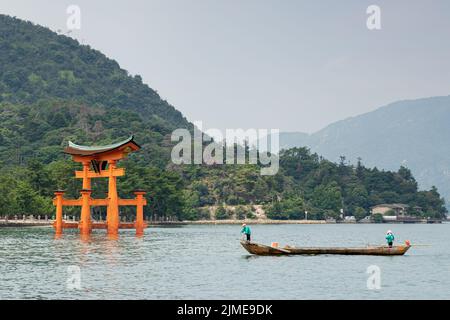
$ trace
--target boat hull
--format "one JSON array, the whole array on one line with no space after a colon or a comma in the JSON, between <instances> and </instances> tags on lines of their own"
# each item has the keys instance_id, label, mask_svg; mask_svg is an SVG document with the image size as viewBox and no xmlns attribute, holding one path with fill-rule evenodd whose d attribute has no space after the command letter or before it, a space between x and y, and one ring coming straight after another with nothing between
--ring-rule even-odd
<instances>
[{"instance_id":1,"label":"boat hull","mask_svg":"<svg viewBox=\"0 0 450 320\"><path fill-rule=\"evenodd\" d=\"M303 248L286 246L282 248L277 248L251 242L241 241L241 245L251 254L260 255L317 255L322 254L345 255L370 255L389 256L404 255L409 250L410 246L405 245L395 246L391 248L387 246L353 248L333 247L311 247Z\"/></svg>"}]
</instances>

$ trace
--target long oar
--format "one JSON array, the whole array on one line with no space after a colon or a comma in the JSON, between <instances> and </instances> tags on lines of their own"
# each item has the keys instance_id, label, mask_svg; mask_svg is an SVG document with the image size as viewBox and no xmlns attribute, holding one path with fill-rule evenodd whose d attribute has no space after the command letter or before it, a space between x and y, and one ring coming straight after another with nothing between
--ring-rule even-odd
<instances>
[{"instance_id":1,"label":"long oar","mask_svg":"<svg viewBox=\"0 0 450 320\"><path fill-rule=\"evenodd\" d=\"M410 244L411 247L430 247L433 245L429 244ZM367 243L367 246L375 246L373 247L383 246L381 245L371 244ZM401 243L400 241L399 243Z\"/></svg>"},{"instance_id":2,"label":"long oar","mask_svg":"<svg viewBox=\"0 0 450 320\"><path fill-rule=\"evenodd\" d=\"M411 244L411 246L418 247L430 247L433 245L429 244Z\"/></svg>"},{"instance_id":3,"label":"long oar","mask_svg":"<svg viewBox=\"0 0 450 320\"><path fill-rule=\"evenodd\" d=\"M423 244L419 243L419 244L414 243L410 243L410 246L419 247L429 247L433 245L430 244ZM399 243L406 243L406 241L402 241L398 240Z\"/></svg>"}]
</instances>

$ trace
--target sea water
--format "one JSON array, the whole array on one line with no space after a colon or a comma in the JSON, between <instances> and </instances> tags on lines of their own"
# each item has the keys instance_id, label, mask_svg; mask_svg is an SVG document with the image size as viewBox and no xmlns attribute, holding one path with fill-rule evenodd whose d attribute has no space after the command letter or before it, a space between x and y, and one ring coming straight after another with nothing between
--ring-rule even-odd
<instances>
[{"instance_id":1,"label":"sea water","mask_svg":"<svg viewBox=\"0 0 450 320\"><path fill-rule=\"evenodd\" d=\"M81 239L77 230L69 230L59 239L55 239L53 229L48 227L0 228L0 299L450 299L450 224L342 224L308 225L250 225L254 241L266 244L276 241L282 246L286 244L301 246L361 246L383 244L386 230L391 228L398 241L410 240L413 246L404 256L346 256L332 255L267 257L250 255L240 246L240 225L192 225L177 227L152 227L147 229L144 237L136 238L133 230L121 230L118 240L107 239L104 230L95 230L89 239Z\"/></svg>"}]
</instances>

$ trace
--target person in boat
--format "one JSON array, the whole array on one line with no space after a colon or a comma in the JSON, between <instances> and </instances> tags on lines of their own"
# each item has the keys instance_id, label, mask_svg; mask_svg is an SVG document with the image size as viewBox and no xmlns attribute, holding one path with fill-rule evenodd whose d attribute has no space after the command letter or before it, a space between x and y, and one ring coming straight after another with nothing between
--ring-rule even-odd
<instances>
[{"instance_id":1,"label":"person in boat","mask_svg":"<svg viewBox=\"0 0 450 320\"><path fill-rule=\"evenodd\" d=\"M386 238L387 243L390 248L392 248L393 244L395 238L394 235L391 230L388 230L385 238Z\"/></svg>"},{"instance_id":2,"label":"person in boat","mask_svg":"<svg viewBox=\"0 0 450 320\"><path fill-rule=\"evenodd\" d=\"M251 241L251 231L249 226L248 226L244 223L242 226L242 228L241 233L245 235L247 241Z\"/></svg>"}]
</instances>

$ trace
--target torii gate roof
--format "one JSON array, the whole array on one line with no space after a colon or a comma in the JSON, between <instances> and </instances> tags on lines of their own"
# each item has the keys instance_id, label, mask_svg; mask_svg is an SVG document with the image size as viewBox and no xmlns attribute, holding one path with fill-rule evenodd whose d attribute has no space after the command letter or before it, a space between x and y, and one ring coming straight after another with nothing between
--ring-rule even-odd
<instances>
[{"instance_id":1,"label":"torii gate roof","mask_svg":"<svg viewBox=\"0 0 450 320\"><path fill-rule=\"evenodd\" d=\"M127 153L139 150L141 147L133 140L135 136L131 136L125 140L113 144L102 146L88 146L78 145L70 141L68 143L68 147L64 148L64 153L69 154L75 156L93 156L117 150L118 151L123 150Z\"/></svg>"}]
</instances>

